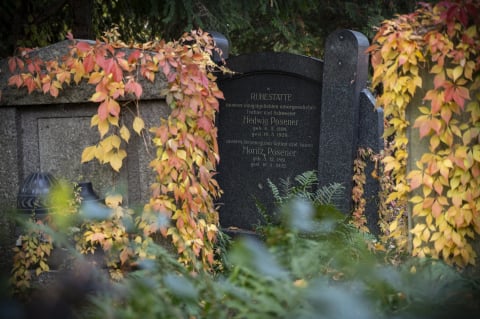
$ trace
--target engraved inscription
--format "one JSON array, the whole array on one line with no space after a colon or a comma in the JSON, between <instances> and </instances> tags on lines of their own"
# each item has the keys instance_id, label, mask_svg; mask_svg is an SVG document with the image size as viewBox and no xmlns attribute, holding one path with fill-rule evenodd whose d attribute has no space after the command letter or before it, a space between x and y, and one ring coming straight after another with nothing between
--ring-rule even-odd
<instances>
[{"instance_id":1,"label":"engraved inscription","mask_svg":"<svg viewBox=\"0 0 480 319\"><path fill-rule=\"evenodd\" d=\"M310 105L295 105L295 99L294 94L290 93L268 92L268 88L266 92L252 92L248 95L245 103L226 103L224 107L242 111L239 120L241 125L244 129L243 139L225 139L226 144L240 144L241 155L246 162L248 162L250 167L287 169L290 162L296 157L302 154L302 150L310 150L314 147L312 143L306 143L303 141L292 141L292 129L298 129L301 124L296 112L313 112L316 106Z\"/></svg>"}]
</instances>

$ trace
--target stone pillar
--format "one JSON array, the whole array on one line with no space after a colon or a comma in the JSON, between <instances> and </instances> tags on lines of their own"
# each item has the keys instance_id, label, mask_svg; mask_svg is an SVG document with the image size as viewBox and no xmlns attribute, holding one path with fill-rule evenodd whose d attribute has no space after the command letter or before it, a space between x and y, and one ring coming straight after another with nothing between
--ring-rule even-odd
<instances>
[{"instance_id":1,"label":"stone pillar","mask_svg":"<svg viewBox=\"0 0 480 319\"><path fill-rule=\"evenodd\" d=\"M368 39L361 33L348 30L338 30L330 35L327 39L325 48L323 82L319 150L318 172L319 176L319 186L325 186L332 181L340 183L346 187L341 201L335 203L343 212L350 213L352 206L351 195L353 167L353 161L358 147L360 94L366 86L368 71L368 55L365 51L369 45Z\"/></svg>"},{"instance_id":2,"label":"stone pillar","mask_svg":"<svg viewBox=\"0 0 480 319\"><path fill-rule=\"evenodd\" d=\"M360 95L359 130L359 135L358 148L371 149L375 154L379 154L383 150L384 146L383 131L384 133L384 116L382 108L375 107L375 100L371 92L367 89L363 89ZM376 166L373 162L367 160L365 170L366 181L364 187L364 197L366 202L364 215L365 214L367 221L367 226L370 231L375 234L379 234L380 230L378 223L379 194L380 188L379 180L371 176Z\"/></svg>"}]
</instances>

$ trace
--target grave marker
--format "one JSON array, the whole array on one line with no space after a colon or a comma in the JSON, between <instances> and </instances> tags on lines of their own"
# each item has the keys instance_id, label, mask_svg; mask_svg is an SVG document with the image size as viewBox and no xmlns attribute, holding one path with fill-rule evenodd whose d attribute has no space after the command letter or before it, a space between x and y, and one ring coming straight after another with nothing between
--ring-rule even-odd
<instances>
[{"instance_id":1,"label":"grave marker","mask_svg":"<svg viewBox=\"0 0 480 319\"><path fill-rule=\"evenodd\" d=\"M273 197L267 183L268 178L278 186L280 180L294 177L308 170L318 170L320 186L327 186L333 183L341 183L345 188L342 200L335 204L345 213L350 213L352 206L351 194L353 171L353 163L358 147L369 147L378 153L382 148L383 115L380 110L375 111L373 98L368 91L362 93L366 86L368 67L368 56L365 52L369 41L360 33L347 30L339 30L328 37L325 47L325 62L314 58L284 53L258 53L229 58L226 62L227 67L238 73L220 78L218 82L226 100L221 101L218 121L220 161L217 178L225 193L220 200L220 223L223 228L234 227L251 230L263 220L255 203L265 205L269 213L273 212ZM375 217L378 182L368 179L366 188L367 195L372 197L367 203L369 216ZM375 226L377 221L374 217L368 224Z\"/></svg>"}]
</instances>

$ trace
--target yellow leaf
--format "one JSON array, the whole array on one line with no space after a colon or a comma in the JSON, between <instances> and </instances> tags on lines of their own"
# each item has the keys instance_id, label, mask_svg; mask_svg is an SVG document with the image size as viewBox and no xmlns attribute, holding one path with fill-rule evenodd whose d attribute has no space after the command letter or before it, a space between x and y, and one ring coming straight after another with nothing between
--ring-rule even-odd
<instances>
[{"instance_id":1,"label":"yellow leaf","mask_svg":"<svg viewBox=\"0 0 480 319\"><path fill-rule=\"evenodd\" d=\"M130 136L130 132L127 127L122 125L121 129L120 130L120 134L121 138L127 142L128 143Z\"/></svg>"},{"instance_id":2,"label":"yellow leaf","mask_svg":"<svg viewBox=\"0 0 480 319\"><path fill-rule=\"evenodd\" d=\"M480 162L480 144L479 146L478 144L473 147L473 159L478 162Z\"/></svg>"},{"instance_id":3,"label":"yellow leaf","mask_svg":"<svg viewBox=\"0 0 480 319\"><path fill-rule=\"evenodd\" d=\"M101 138L108 132L109 128L109 124L107 120L100 120L98 123L98 128Z\"/></svg>"},{"instance_id":4,"label":"yellow leaf","mask_svg":"<svg viewBox=\"0 0 480 319\"><path fill-rule=\"evenodd\" d=\"M428 242L430 238L430 232L428 228L425 228L425 229L422 234L422 239L424 242Z\"/></svg>"},{"instance_id":5,"label":"yellow leaf","mask_svg":"<svg viewBox=\"0 0 480 319\"><path fill-rule=\"evenodd\" d=\"M109 115L107 119L108 119L108 121L110 124L118 127L118 119L119 121L118 117L112 116Z\"/></svg>"},{"instance_id":6,"label":"yellow leaf","mask_svg":"<svg viewBox=\"0 0 480 319\"><path fill-rule=\"evenodd\" d=\"M95 156L97 146L96 145L92 145L92 146L87 147L83 150L81 158L81 163L83 163L91 161Z\"/></svg>"},{"instance_id":7,"label":"yellow leaf","mask_svg":"<svg viewBox=\"0 0 480 319\"><path fill-rule=\"evenodd\" d=\"M122 161L125 156L124 157L122 153L112 153L109 160L111 166L115 171L119 172L119 171L122 166Z\"/></svg>"},{"instance_id":8,"label":"yellow leaf","mask_svg":"<svg viewBox=\"0 0 480 319\"><path fill-rule=\"evenodd\" d=\"M98 114L95 114L93 117L92 115L91 122L90 126L92 127L98 125L99 121L99 117Z\"/></svg>"},{"instance_id":9,"label":"yellow leaf","mask_svg":"<svg viewBox=\"0 0 480 319\"><path fill-rule=\"evenodd\" d=\"M422 106L418 107L419 111L423 114L427 114L426 115L430 114L430 108L428 108L424 106Z\"/></svg>"},{"instance_id":10,"label":"yellow leaf","mask_svg":"<svg viewBox=\"0 0 480 319\"><path fill-rule=\"evenodd\" d=\"M389 229L390 232L394 232L398 225L398 221L396 220L395 220L390 224Z\"/></svg>"},{"instance_id":11,"label":"yellow leaf","mask_svg":"<svg viewBox=\"0 0 480 319\"><path fill-rule=\"evenodd\" d=\"M422 197L417 195L417 196L412 197L410 200L410 202L415 203L413 204L417 204L423 201L423 198Z\"/></svg>"},{"instance_id":12,"label":"yellow leaf","mask_svg":"<svg viewBox=\"0 0 480 319\"><path fill-rule=\"evenodd\" d=\"M419 237L415 237L413 240L413 247L415 248L420 246L421 244L421 239Z\"/></svg>"},{"instance_id":13,"label":"yellow leaf","mask_svg":"<svg viewBox=\"0 0 480 319\"><path fill-rule=\"evenodd\" d=\"M459 247L463 247L464 245L461 237L457 232L453 231L452 234L452 241Z\"/></svg>"},{"instance_id":14,"label":"yellow leaf","mask_svg":"<svg viewBox=\"0 0 480 319\"><path fill-rule=\"evenodd\" d=\"M90 99L91 101L95 102L99 102L103 101L107 98L107 94L103 92L95 92Z\"/></svg>"},{"instance_id":15,"label":"yellow leaf","mask_svg":"<svg viewBox=\"0 0 480 319\"><path fill-rule=\"evenodd\" d=\"M118 194L112 194L105 197L105 204L109 207L114 208L120 206L122 203L123 199L122 195Z\"/></svg>"},{"instance_id":16,"label":"yellow leaf","mask_svg":"<svg viewBox=\"0 0 480 319\"><path fill-rule=\"evenodd\" d=\"M105 161L105 153L103 148L101 147L96 147L95 152L95 156L99 161L100 163L104 163Z\"/></svg>"},{"instance_id":17,"label":"yellow leaf","mask_svg":"<svg viewBox=\"0 0 480 319\"><path fill-rule=\"evenodd\" d=\"M463 67L459 65L460 66L458 66L454 68L452 73L453 77L453 80L454 82L457 81L458 78L462 75L463 71Z\"/></svg>"},{"instance_id":18,"label":"yellow leaf","mask_svg":"<svg viewBox=\"0 0 480 319\"><path fill-rule=\"evenodd\" d=\"M133 122L133 128L136 133L140 135L142 130L144 129L144 121L140 117L136 116Z\"/></svg>"},{"instance_id":19,"label":"yellow leaf","mask_svg":"<svg viewBox=\"0 0 480 319\"><path fill-rule=\"evenodd\" d=\"M121 141L120 137L119 137L116 135L112 135L109 137L111 140L111 144L114 148L119 149L120 147Z\"/></svg>"},{"instance_id":20,"label":"yellow leaf","mask_svg":"<svg viewBox=\"0 0 480 319\"><path fill-rule=\"evenodd\" d=\"M178 150L176 154L180 159L185 160L186 160L186 157L187 155L185 150Z\"/></svg>"}]
</instances>

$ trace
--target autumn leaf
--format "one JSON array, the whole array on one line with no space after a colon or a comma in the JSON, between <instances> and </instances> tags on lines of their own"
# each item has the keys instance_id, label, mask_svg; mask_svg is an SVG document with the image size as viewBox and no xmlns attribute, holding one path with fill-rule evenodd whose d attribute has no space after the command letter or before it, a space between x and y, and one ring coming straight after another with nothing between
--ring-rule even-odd
<instances>
[{"instance_id":1,"label":"autumn leaf","mask_svg":"<svg viewBox=\"0 0 480 319\"><path fill-rule=\"evenodd\" d=\"M133 128L135 132L139 135L141 135L142 130L143 130L145 125L143 119L137 116L134 119L133 124Z\"/></svg>"},{"instance_id":2,"label":"autumn leaf","mask_svg":"<svg viewBox=\"0 0 480 319\"><path fill-rule=\"evenodd\" d=\"M79 51L83 53L88 52L91 48L90 44L85 41L79 41L78 43L77 41L76 47Z\"/></svg>"},{"instance_id":3,"label":"autumn leaf","mask_svg":"<svg viewBox=\"0 0 480 319\"><path fill-rule=\"evenodd\" d=\"M86 147L83 151L81 157L81 163L84 163L90 161L95 158L95 154L97 146L95 145L91 145L93 146Z\"/></svg>"},{"instance_id":4,"label":"autumn leaf","mask_svg":"<svg viewBox=\"0 0 480 319\"><path fill-rule=\"evenodd\" d=\"M122 204L123 198L121 194L110 194L105 197L105 203L108 207L113 208L119 207Z\"/></svg>"},{"instance_id":5,"label":"autumn leaf","mask_svg":"<svg viewBox=\"0 0 480 319\"><path fill-rule=\"evenodd\" d=\"M143 92L143 90L140 84L139 83L132 80L130 80L125 86L125 90L127 93L131 93L135 94L135 95L138 100L141 96Z\"/></svg>"},{"instance_id":6,"label":"autumn leaf","mask_svg":"<svg viewBox=\"0 0 480 319\"><path fill-rule=\"evenodd\" d=\"M126 126L122 125L120 129L120 135L122 139L128 143L128 142L130 138L130 132Z\"/></svg>"}]
</instances>

